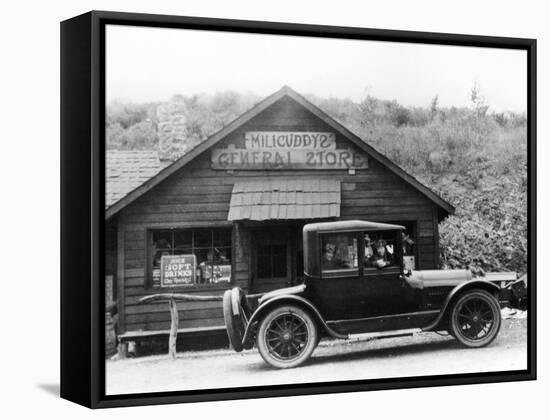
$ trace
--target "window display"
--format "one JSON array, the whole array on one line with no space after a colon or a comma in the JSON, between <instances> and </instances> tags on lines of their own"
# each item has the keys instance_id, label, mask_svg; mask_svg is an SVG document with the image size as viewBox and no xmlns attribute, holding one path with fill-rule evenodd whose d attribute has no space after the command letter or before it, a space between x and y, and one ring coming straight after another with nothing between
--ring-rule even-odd
<instances>
[{"instance_id":1,"label":"window display","mask_svg":"<svg viewBox=\"0 0 550 420\"><path fill-rule=\"evenodd\" d=\"M168 230L156 230L151 232L151 251L152 258L150 286L155 287L181 285L189 285L212 284L231 281L231 229L203 229L191 230L172 229ZM162 276L162 261L165 261L166 267L179 263L175 261L169 261L163 256L179 256L186 265L186 273L190 270L194 273L190 276L172 277L171 282L161 281L161 277L166 281L166 275ZM189 257L194 257L195 264L188 264Z\"/></svg>"}]
</instances>

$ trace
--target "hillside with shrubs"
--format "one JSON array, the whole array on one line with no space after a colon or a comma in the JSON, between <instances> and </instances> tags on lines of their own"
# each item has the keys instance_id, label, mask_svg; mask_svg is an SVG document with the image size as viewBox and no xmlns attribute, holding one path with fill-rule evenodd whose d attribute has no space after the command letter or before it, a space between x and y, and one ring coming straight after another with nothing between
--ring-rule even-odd
<instances>
[{"instance_id":1,"label":"hillside with shrubs","mask_svg":"<svg viewBox=\"0 0 550 420\"><path fill-rule=\"evenodd\" d=\"M527 257L527 132L525 115L510 112L494 113L475 85L468 94L471 104L467 107L440 107L437 96L425 107L406 107L395 101L382 100L368 96L358 103L349 99L325 98L309 95L308 99L455 206L456 213L440 223L441 267L446 268L469 268L477 275L492 271L515 271L521 274L526 273ZM147 150L159 148L159 140L164 134L165 119L177 114L179 141L162 151L165 157L174 159L201 142L257 103L261 98L255 95L223 92L213 95L200 94L191 96L176 95L167 103L152 103L138 104L115 101L107 105L106 132L107 148L121 150Z\"/></svg>"}]
</instances>

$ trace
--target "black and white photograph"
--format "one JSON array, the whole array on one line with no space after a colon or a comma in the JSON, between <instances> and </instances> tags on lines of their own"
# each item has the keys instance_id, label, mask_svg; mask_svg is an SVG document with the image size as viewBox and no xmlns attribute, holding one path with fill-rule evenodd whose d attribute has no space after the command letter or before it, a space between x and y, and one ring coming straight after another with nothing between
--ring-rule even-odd
<instances>
[{"instance_id":1,"label":"black and white photograph","mask_svg":"<svg viewBox=\"0 0 550 420\"><path fill-rule=\"evenodd\" d=\"M442 376L515 372L528 370L529 279L528 274L528 65L527 50L423 43L109 24L105 28L105 206L104 210L105 396Z\"/></svg>"},{"instance_id":2,"label":"black and white photograph","mask_svg":"<svg viewBox=\"0 0 550 420\"><path fill-rule=\"evenodd\" d=\"M255 0L92 0L43 2L30 0L4 4L2 32L2 279L1 414L5 419L70 419L297 420L384 419L429 420L525 420L542 417L550 385L550 327L550 282L546 281L546 255L550 255L550 193L550 118L550 48L549 6L537 0L387 1Z\"/></svg>"}]
</instances>

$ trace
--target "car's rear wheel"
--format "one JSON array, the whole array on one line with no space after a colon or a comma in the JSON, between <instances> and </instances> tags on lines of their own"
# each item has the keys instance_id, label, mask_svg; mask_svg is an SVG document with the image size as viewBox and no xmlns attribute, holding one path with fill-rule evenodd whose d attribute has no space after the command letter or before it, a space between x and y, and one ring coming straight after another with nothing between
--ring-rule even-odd
<instances>
[{"instance_id":1,"label":"car's rear wheel","mask_svg":"<svg viewBox=\"0 0 550 420\"><path fill-rule=\"evenodd\" d=\"M457 299L452 307L450 315L450 333L462 344L468 347L482 347L491 343L497 337L501 324L501 316L499 303L495 297L486 291L476 289L465 292Z\"/></svg>"},{"instance_id":2,"label":"car's rear wheel","mask_svg":"<svg viewBox=\"0 0 550 420\"><path fill-rule=\"evenodd\" d=\"M318 343L318 333L316 325L310 314L298 307L290 305L284 305L276 308L269 312L261 321L256 338L257 347L263 359L270 365L277 368L290 368L298 366L308 360Z\"/></svg>"}]
</instances>

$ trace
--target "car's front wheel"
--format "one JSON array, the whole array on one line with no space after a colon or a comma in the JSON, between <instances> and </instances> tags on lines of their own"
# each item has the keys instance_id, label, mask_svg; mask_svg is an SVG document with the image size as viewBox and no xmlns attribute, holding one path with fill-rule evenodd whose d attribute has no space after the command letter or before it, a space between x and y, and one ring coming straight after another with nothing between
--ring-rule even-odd
<instances>
[{"instance_id":1,"label":"car's front wheel","mask_svg":"<svg viewBox=\"0 0 550 420\"><path fill-rule=\"evenodd\" d=\"M310 314L298 307L290 305L284 305L276 308L270 311L261 321L256 338L256 343L259 351L263 359L270 365L277 368L290 368L295 367L305 362L310 357L318 343L318 333L316 325Z\"/></svg>"},{"instance_id":2,"label":"car's front wheel","mask_svg":"<svg viewBox=\"0 0 550 420\"><path fill-rule=\"evenodd\" d=\"M491 343L497 337L501 324L501 316L499 303L495 297L486 291L477 289L464 292L455 302L451 310L450 317L450 333L462 344L468 347L482 347Z\"/></svg>"}]
</instances>

